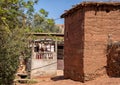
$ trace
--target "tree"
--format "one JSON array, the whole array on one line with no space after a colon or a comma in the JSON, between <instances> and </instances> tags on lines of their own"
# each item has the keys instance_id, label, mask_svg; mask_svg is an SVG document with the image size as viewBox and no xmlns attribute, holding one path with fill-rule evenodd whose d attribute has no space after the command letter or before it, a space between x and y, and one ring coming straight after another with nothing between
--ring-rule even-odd
<instances>
[{"instance_id":1,"label":"tree","mask_svg":"<svg viewBox=\"0 0 120 85\"><path fill-rule=\"evenodd\" d=\"M32 32L30 31L39 32L57 32L58 30L59 29L54 29L52 28L56 28L55 24L53 19L51 19L47 18L48 12L47 12L43 9L40 10L40 13L38 13L34 14L34 4L35 4L39 1L37 0L1 0L0 3L0 85L12 85L14 80L15 76L14 74L16 73L18 66L19 59L18 59L21 53L25 55L23 56L28 56L30 53L28 49L28 41L30 37L25 34L28 32ZM32 24L33 23L35 24Z\"/></svg>"},{"instance_id":2,"label":"tree","mask_svg":"<svg viewBox=\"0 0 120 85\"><path fill-rule=\"evenodd\" d=\"M49 32L53 32L57 33L60 32L59 27L56 26L54 20L47 17L48 16L48 12L47 12L43 9L42 9L38 12L40 13L35 13L34 16L33 21L34 25L33 23L33 30L32 28L33 32L44 32L48 33Z\"/></svg>"},{"instance_id":3,"label":"tree","mask_svg":"<svg viewBox=\"0 0 120 85\"><path fill-rule=\"evenodd\" d=\"M27 42L28 37L25 35L26 31L26 26L23 25L25 24L24 22L26 17L26 20L30 20L34 11L33 6L36 2L37 4L37 0L5 0L1 0L0 3L0 85L12 85L15 77L14 73L15 74L16 72L18 67L18 63L19 59L18 59L21 53L27 54L28 51L26 51L28 46Z\"/></svg>"}]
</instances>

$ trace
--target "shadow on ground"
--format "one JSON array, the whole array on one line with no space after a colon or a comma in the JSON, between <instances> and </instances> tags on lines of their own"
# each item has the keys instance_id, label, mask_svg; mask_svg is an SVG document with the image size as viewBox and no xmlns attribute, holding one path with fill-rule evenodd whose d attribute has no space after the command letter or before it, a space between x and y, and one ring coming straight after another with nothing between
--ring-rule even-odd
<instances>
[{"instance_id":1,"label":"shadow on ground","mask_svg":"<svg viewBox=\"0 0 120 85\"><path fill-rule=\"evenodd\" d=\"M63 80L67 80L63 78L65 77L63 76L54 76L56 77L52 77L51 80L56 81Z\"/></svg>"}]
</instances>

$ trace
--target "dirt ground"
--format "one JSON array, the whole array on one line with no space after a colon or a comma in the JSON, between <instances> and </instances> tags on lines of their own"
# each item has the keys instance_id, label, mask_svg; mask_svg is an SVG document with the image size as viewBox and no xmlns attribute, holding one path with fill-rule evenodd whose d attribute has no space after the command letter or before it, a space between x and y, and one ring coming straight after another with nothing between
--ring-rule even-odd
<instances>
[{"instance_id":1,"label":"dirt ground","mask_svg":"<svg viewBox=\"0 0 120 85\"><path fill-rule=\"evenodd\" d=\"M95 80L89 81L85 83L80 83L82 82L75 81L68 79L64 79L63 76L63 72L62 71L58 71L58 76L57 76L53 78L41 78L43 79L39 78L36 79L37 83L32 83L34 84L30 83L32 84L16 84L19 85L120 85L120 78L110 78L106 76L101 76L103 77L98 78Z\"/></svg>"}]
</instances>

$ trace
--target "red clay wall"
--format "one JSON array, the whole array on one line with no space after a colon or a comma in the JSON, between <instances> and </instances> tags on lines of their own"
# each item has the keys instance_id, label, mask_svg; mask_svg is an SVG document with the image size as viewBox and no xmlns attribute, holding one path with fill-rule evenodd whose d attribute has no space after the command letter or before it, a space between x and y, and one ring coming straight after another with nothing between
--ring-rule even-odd
<instances>
[{"instance_id":1,"label":"red clay wall","mask_svg":"<svg viewBox=\"0 0 120 85\"><path fill-rule=\"evenodd\" d=\"M81 10L78 11L68 15L68 16L65 17L65 29L64 52L64 74L65 78L69 78L75 80L84 81L91 80L102 75L106 74L107 58L107 44L110 42L107 42L111 39L113 41L120 41L120 12L118 9L117 11L115 7L101 7L103 6L99 7L86 7ZM107 38L110 36L110 39Z\"/></svg>"},{"instance_id":2,"label":"red clay wall","mask_svg":"<svg viewBox=\"0 0 120 85\"><path fill-rule=\"evenodd\" d=\"M83 34L84 28L83 30L84 24L83 26L84 22L84 13L81 9L81 11L77 11L76 13L72 14L65 18L65 32L64 47L64 76L65 78L69 78L75 80L83 81L84 80L83 61L83 51L84 47L83 49L84 43L84 32Z\"/></svg>"},{"instance_id":3,"label":"red clay wall","mask_svg":"<svg viewBox=\"0 0 120 85\"><path fill-rule=\"evenodd\" d=\"M85 26L84 31L85 36L84 47L85 45L84 50L84 66L85 80L90 80L94 78L104 74L106 73L105 68L106 64L107 66L107 61L106 52L108 41L108 36L111 35L111 39L114 41L120 41L120 12L119 10L109 11L110 8L110 10L113 8L109 7L104 7L104 9L100 8L96 9L96 6L95 8L91 8L91 10L89 7L84 10L86 10L85 15Z\"/></svg>"}]
</instances>

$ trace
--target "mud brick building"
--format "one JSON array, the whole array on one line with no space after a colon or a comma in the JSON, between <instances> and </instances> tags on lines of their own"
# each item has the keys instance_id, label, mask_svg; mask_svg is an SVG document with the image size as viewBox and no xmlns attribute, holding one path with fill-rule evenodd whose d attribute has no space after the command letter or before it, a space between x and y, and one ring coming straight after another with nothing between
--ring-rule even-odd
<instances>
[{"instance_id":1,"label":"mud brick building","mask_svg":"<svg viewBox=\"0 0 120 85\"><path fill-rule=\"evenodd\" d=\"M106 70L107 66L107 59L108 59L106 55L107 55L106 51L107 49L107 45L111 42L120 41L120 3L114 2L84 2L75 6L69 10L67 11L60 17L65 18L65 30L64 49L64 77L67 78L84 82L88 80L91 80L100 76L107 74Z\"/></svg>"}]
</instances>

